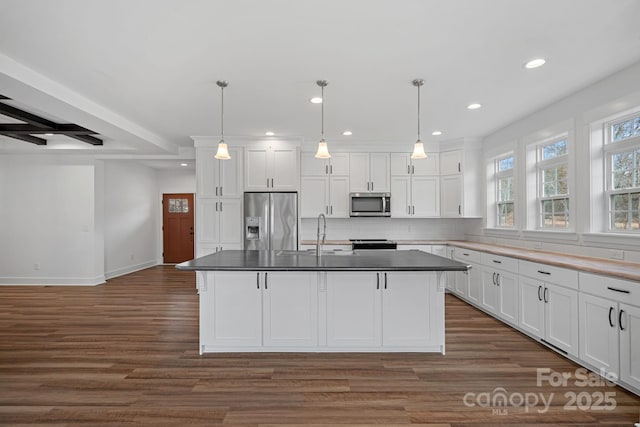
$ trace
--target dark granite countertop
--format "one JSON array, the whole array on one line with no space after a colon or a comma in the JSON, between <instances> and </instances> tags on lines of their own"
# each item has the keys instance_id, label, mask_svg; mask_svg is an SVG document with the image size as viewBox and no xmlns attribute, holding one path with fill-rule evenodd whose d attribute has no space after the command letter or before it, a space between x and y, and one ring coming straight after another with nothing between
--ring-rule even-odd
<instances>
[{"instance_id":1,"label":"dark granite countertop","mask_svg":"<svg viewBox=\"0 0 640 427\"><path fill-rule=\"evenodd\" d=\"M226 271L465 271L470 267L466 264L438 256L415 250L403 251L355 251L351 254L323 254L318 260L314 254L306 253L302 251L251 251L231 250L222 251L178 264L176 268L183 270Z\"/></svg>"}]
</instances>

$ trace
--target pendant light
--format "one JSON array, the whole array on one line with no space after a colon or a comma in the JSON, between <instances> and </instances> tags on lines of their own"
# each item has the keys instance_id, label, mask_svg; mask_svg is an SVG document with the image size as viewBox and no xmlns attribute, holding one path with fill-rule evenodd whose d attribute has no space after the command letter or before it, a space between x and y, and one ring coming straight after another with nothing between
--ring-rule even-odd
<instances>
[{"instance_id":1,"label":"pendant light","mask_svg":"<svg viewBox=\"0 0 640 427\"><path fill-rule=\"evenodd\" d=\"M417 135L417 140L414 146L413 152L411 155L411 159L421 159L428 158L424 150L424 146L420 138L420 88L424 83L424 79L414 79L412 83L418 90L418 109L417 107L418 114L417 125L418 123L417 130L418 130Z\"/></svg>"},{"instance_id":2,"label":"pendant light","mask_svg":"<svg viewBox=\"0 0 640 427\"><path fill-rule=\"evenodd\" d=\"M327 159L331 157L326 143L324 137L324 105L325 101L324 92L324 87L328 85L328 82L325 80L317 80L316 84L321 87L321 97L322 101L321 106L321 139L319 142L317 151L314 157L321 159Z\"/></svg>"},{"instance_id":3,"label":"pendant light","mask_svg":"<svg viewBox=\"0 0 640 427\"><path fill-rule=\"evenodd\" d=\"M215 83L221 88L221 139L218 145L217 151L214 157L221 160L226 160L231 159L229 154L227 145L224 141L224 90L228 85L228 81L219 80Z\"/></svg>"}]
</instances>

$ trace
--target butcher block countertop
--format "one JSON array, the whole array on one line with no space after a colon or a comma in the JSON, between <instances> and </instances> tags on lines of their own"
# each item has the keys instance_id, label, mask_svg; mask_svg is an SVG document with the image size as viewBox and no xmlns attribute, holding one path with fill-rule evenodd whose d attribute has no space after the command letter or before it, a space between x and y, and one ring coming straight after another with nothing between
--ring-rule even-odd
<instances>
[{"instance_id":1,"label":"butcher block countertop","mask_svg":"<svg viewBox=\"0 0 640 427\"><path fill-rule=\"evenodd\" d=\"M640 282L640 264L628 262L591 257L567 254L556 252L538 250L467 241L419 240L396 240L399 246L406 245L449 245L523 260L572 269L589 273L605 275L631 281ZM349 240L327 240L324 245L351 245ZM315 245L315 240L305 240L300 243L306 245Z\"/></svg>"}]
</instances>

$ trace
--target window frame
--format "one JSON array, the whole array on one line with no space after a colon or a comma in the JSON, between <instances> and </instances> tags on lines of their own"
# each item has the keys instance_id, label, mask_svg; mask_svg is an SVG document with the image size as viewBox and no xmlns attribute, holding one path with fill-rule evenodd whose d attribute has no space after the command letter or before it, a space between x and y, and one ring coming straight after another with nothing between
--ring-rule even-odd
<instances>
[{"instance_id":1,"label":"window frame","mask_svg":"<svg viewBox=\"0 0 640 427\"><path fill-rule=\"evenodd\" d=\"M572 231L575 227L575 219L572 214L572 208L573 204L571 194L570 178L571 174L570 163L571 142L568 133L562 133L535 143L535 173L536 187L535 200L537 212L535 229L540 231L555 232L563 232ZM567 171L566 182L567 193L550 196L544 196L544 171L560 167L565 166ZM549 201L553 203L558 200L564 200L567 199L567 225L563 227L553 226L545 226L544 221L544 214L543 203ZM543 153L544 147L555 144L562 141L566 141L566 153L554 157L549 159L543 159Z\"/></svg>"},{"instance_id":2,"label":"window frame","mask_svg":"<svg viewBox=\"0 0 640 427\"><path fill-rule=\"evenodd\" d=\"M640 177L638 186L621 189L614 189L613 168L613 156L617 154L636 151L640 152L640 135L633 136L619 141L613 141L613 126L631 119L640 118L640 110L637 110L632 113L616 117L603 123L603 128L602 154L604 178L604 197L605 197L602 229L608 233L635 235L640 234L640 227L634 230L632 227L632 209L627 210L628 220L628 226L623 229L618 229L613 227L615 218L612 200L614 195L625 194L640 194ZM640 175L640 167L634 168L636 175Z\"/></svg>"},{"instance_id":3,"label":"window frame","mask_svg":"<svg viewBox=\"0 0 640 427\"><path fill-rule=\"evenodd\" d=\"M509 152L497 157L493 159L494 165L494 182L495 206L494 212L495 222L495 228L508 230L512 229L516 229L517 225L516 206L517 180L516 173L516 154L513 152ZM513 225L501 225L501 218L500 206L510 204L514 207L512 209L513 215ZM511 187L513 198L509 200L501 200L500 181L504 178L511 178ZM509 158L513 158L513 166L509 169L501 171L500 168L500 162Z\"/></svg>"}]
</instances>

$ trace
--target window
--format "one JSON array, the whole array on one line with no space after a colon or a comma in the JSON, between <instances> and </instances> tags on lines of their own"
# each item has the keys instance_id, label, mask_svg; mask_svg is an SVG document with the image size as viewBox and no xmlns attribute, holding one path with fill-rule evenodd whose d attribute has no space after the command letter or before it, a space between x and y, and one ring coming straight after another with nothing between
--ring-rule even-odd
<instances>
[{"instance_id":1,"label":"window","mask_svg":"<svg viewBox=\"0 0 640 427\"><path fill-rule=\"evenodd\" d=\"M540 144L537 148L537 159L536 164L538 188L539 222L539 229L570 229L570 214L568 176L568 141L566 135Z\"/></svg>"},{"instance_id":2,"label":"window","mask_svg":"<svg viewBox=\"0 0 640 427\"><path fill-rule=\"evenodd\" d=\"M606 125L608 126L607 138L605 145L606 171L607 176L606 189L609 208L609 231L640 231L640 113Z\"/></svg>"},{"instance_id":3,"label":"window","mask_svg":"<svg viewBox=\"0 0 640 427\"><path fill-rule=\"evenodd\" d=\"M495 162L496 180L496 225L499 227L506 227L513 228L515 225L514 213L515 208L514 175L514 156L512 154L505 157L498 158Z\"/></svg>"}]
</instances>

